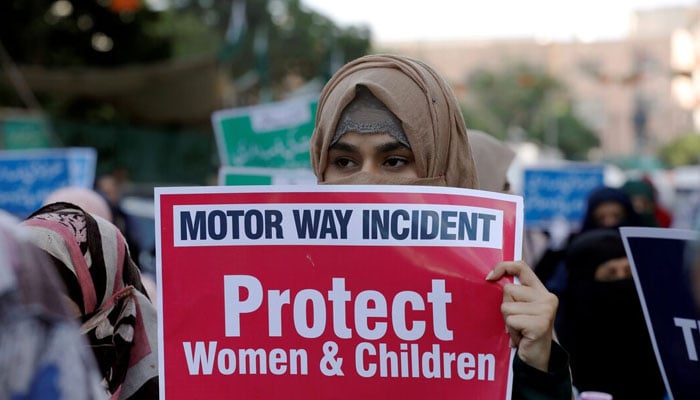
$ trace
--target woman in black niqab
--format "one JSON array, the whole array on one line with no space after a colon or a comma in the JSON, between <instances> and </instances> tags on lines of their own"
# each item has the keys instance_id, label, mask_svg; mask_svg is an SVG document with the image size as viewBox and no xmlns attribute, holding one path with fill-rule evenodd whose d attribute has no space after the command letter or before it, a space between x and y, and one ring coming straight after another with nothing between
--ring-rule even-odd
<instances>
[{"instance_id":1,"label":"woman in black niqab","mask_svg":"<svg viewBox=\"0 0 700 400\"><path fill-rule=\"evenodd\" d=\"M625 263L626 255L621 237L616 229L593 229L578 235L571 243L566 255L566 265L568 272L568 281L563 296L562 308L557 325L557 331L562 344L570 355L574 386L580 391L592 390L612 393L614 400L663 399L665 390L634 283L628 268L621 279L601 278L599 270L603 264L612 260Z\"/></svg>"}]
</instances>

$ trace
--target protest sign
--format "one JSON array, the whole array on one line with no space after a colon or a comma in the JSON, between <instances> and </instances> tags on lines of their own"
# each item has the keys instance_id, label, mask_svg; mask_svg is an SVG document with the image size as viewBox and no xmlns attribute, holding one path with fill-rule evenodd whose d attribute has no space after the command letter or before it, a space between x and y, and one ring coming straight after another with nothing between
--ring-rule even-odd
<instances>
[{"instance_id":1,"label":"protest sign","mask_svg":"<svg viewBox=\"0 0 700 400\"><path fill-rule=\"evenodd\" d=\"M45 148L52 146L51 133L51 128L47 117L39 113L23 112L14 112L4 113L0 109L0 139L2 142L2 147L7 150L38 148Z\"/></svg>"},{"instance_id":2,"label":"protest sign","mask_svg":"<svg viewBox=\"0 0 700 400\"><path fill-rule=\"evenodd\" d=\"M160 336L159 340L161 399L222 399L230 397L272 399L419 399L510 398L510 367L513 355L501 312L502 288L509 278L493 283L484 278L499 261L520 259L522 232L522 199L516 196L462 189L400 186L253 186L156 189Z\"/></svg>"},{"instance_id":3,"label":"protest sign","mask_svg":"<svg viewBox=\"0 0 700 400\"><path fill-rule=\"evenodd\" d=\"M697 399L700 392L700 364L698 354L700 347L700 315L694 304L691 289L686 248L697 239L697 232L690 230L655 228L642 228L624 227L620 229L645 317L656 356L670 400L684 400Z\"/></svg>"},{"instance_id":4,"label":"protest sign","mask_svg":"<svg viewBox=\"0 0 700 400\"><path fill-rule=\"evenodd\" d=\"M317 96L309 97L305 96L267 104L217 111L212 114L212 122L216 138L221 164L231 166L282 168L303 168L310 169L309 140L313 131L317 104Z\"/></svg>"},{"instance_id":5,"label":"protest sign","mask_svg":"<svg viewBox=\"0 0 700 400\"><path fill-rule=\"evenodd\" d=\"M68 186L91 188L93 186L97 155L96 151L91 148L59 148L55 149L17 150L0 151L0 208L20 218L25 218L32 212L39 208L48 194L57 189Z\"/></svg>"},{"instance_id":6,"label":"protest sign","mask_svg":"<svg viewBox=\"0 0 700 400\"><path fill-rule=\"evenodd\" d=\"M565 220L571 228L576 229L580 224L586 209L587 197L590 191L604 183L604 166L599 164L577 163L561 163L563 164L536 166L530 167L524 170L523 181L523 196L525 200L525 223L528 228L536 228L547 229L554 220Z\"/></svg>"},{"instance_id":7,"label":"protest sign","mask_svg":"<svg viewBox=\"0 0 700 400\"><path fill-rule=\"evenodd\" d=\"M219 170L218 181L218 185L288 185L315 184L317 180L312 170L307 169L269 168L243 167L220 166Z\"/></svg>"}]
</instances>

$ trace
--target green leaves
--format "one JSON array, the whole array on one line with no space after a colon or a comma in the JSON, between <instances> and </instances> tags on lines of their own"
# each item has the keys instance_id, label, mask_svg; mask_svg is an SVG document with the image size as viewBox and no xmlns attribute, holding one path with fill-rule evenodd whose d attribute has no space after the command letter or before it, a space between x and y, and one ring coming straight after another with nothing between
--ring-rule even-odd
<instances>
[{"instance_id":1,"label":"green leaves","mask_svg":"<svg viewBox=\"0 0 700 400\"><path fill-rule=\"evenodd\" d=\"M689 133L674 140L661 149L660 153L660 157L665 163L671 167L696 164L700 163L700 136L696 133Z\"/></svg>"},{"instance_id":2,"label":"green leaves","mask_svg":"<svg viewBox=\"0 0 700 400\"><path fill-rule=\"evenodd\" d=\"M480 70L467 77L469 101L464 110L468 127L486 131L501 139L520 140L529 140L559 148L568 159L585 159L589 149L597 144L598 140L594 133L573 111L573 101L563 83L543 70L524 64L514 64L498 70ZM523 133L526 137L512 137Z\"/></svg>"}]
</instances>

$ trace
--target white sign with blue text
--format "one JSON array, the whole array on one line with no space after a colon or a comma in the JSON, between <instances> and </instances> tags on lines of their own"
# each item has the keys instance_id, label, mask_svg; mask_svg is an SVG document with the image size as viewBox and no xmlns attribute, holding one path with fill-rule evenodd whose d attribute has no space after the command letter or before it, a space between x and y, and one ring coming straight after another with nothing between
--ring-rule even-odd
<instances>
[{"instance_id":1,"label":"white sign with blue text","mask_svg":"<svg viewBox=\"0 0 700 400\"><path fill-rule=\"evenodd\" d=\"M0 151L0 208L20 218L24 218L40 207L48 194L57 189L70 186L91 188L94 182L97 154L94 148L58 148L54 149L12 150Z\"/></svg>"}]
</instances>

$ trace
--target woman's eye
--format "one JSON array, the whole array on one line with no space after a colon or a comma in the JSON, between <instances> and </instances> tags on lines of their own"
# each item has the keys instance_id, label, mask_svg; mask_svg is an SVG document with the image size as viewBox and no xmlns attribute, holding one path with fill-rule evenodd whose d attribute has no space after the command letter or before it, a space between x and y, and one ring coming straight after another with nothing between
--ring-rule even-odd
<instances>
[{"instance_id":1,"label":"woman's eye","mask_svg":"<svg viewBox=\"0 0 700 400\"><path fill-rule=\"evenodd\" d=\"M394 168L402 167L408 164L408 160L404 158L398 157L390 157L392 158L388 158L385 162L385 165Z\"/></svg>"},{"instance_id":2,"label":"woman's eye","mask_svg":"<svg viewBox=\"0 0 700 400\"><path fill-rule=\"evenodd\" d=\"M337 167L344 168L353 167L354 163L351 159L345 158L339 158L334 161L334 163Z\"/></svg>"}]
</instances>

